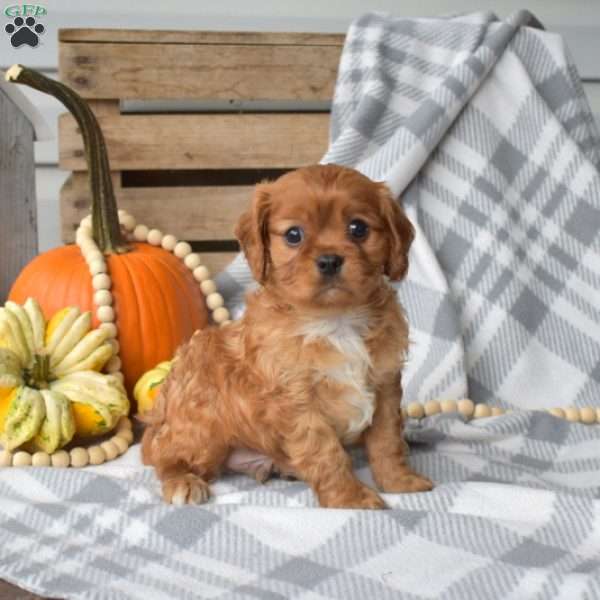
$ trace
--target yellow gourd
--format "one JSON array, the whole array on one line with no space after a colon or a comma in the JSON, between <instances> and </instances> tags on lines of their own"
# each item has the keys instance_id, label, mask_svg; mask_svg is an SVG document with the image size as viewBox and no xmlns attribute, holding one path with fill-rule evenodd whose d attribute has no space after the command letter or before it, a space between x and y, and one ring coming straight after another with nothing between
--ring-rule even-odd
<instances>
[{"instance_id":1,"label":"yellow gourd","mask_svg":"<svg viewBox=\"0 0 600 600\"><path fill-rule=\"evenodd\" d=\"M38 302L30 297L23 306L9 301L0 310L0 442L7 451L22 447L32 451L38 450L51 453L69 443L74 436L88 437L109 432L129 410L129 402L119 375L101 374L101 370L114 354L107 329L92 329L92 313L80 311L77 307L66 307L57 312L47 324Z\"/></svg>"},{"instance_id":2,"label":"yellow gourd","mask_svg":"<svg viewBox=\"0 0 600 600\"><path fill-rule=\"evenodd\" d=\"M142 414L152 409L156 398L160 390L161 385L171 369L172 363L167 361L158 364L157 366L143 374L134 387L134 397L137 403L138 413Z\"/></svg>"}]
</instances>

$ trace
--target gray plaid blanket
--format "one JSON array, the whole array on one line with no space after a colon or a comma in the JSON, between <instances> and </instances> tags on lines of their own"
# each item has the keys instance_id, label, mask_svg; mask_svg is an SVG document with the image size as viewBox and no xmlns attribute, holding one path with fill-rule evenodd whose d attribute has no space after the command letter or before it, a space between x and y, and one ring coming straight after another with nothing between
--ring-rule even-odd
<instances>
[{"instance_id":1,"label":"gray plaid blanket","mask_svg":"<svg viewBox=\"0 0 600 600\"><path fill-rule=\"evenodd\" d=\"M408 279L398 288L412 327L413 344L406 378L406 401L469 396L476 400L529 409L570 404L600 406L600 260L597 234L600 223L599 139L576 73L559 36L544 32L530 14L521 11L502 23L489 13L442 19L397 19L368 14L350 27L342 57L334 101L331 147L323 161L354 165L375 179L385 179L402 199L418 231ZM222 599L449 599L600 598L600 427L571 424L544 413L527 410L467 423L459 415L445 414L407 423L413 464L438 484L431 494L386 495L387 511L320 510L305 483L273 480L262 486L243 476L226 476L214 486L215 498L203 507L164 506L153 471L140 465L138 445L114 463L82 470L0 469L0 576L39 593L66 598L131 599L217 598ZM235 315L243 311L243 293L252 282L241 256L219 279ZM363 452L352 454L360 477L371 483Z\"/></svg>"},{"instance_id":2,"label":"gray plaid blanket","mask_svg":"<svg viewBox=\"0 0 600 600\"><path fill-rule=\"evenodd\" d=\"M568 423L541 412L527 411L467 423L455 415L440 415L408 424L413 464L437 482L433 493L384 496L391 509L374 511L320 509L304 483L272 480L263 486L244 476L227 476L213 486L216 497L202 507L175 507L162 504L153 470L139 466L139 445L113 463L77 471L37 468L0 470L0 576L38 593L64 598L110 600L134 599L145 600L206 599L234 600L335 599L344 600L431 599L522 600L528 598L592 599L600 597L600 483L599 432L595 427ZM361 480L372 484L364 452L354 451L354 463Z\"/></svg>"}]
</instances>

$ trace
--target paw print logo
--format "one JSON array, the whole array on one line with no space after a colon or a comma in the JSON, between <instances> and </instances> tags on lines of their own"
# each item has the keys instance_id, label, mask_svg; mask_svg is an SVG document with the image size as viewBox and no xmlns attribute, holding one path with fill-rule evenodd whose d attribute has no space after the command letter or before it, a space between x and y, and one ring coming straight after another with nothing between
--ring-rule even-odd
<instances>
[{"instance_id":1,"label":"paw print logo","mask_svg":"<svg viewBox=\"0 0 600 600\"><path fill-rule=\"evenodd\" d=\"M10 41L13 47L17 48L25 44L35 48L39 42L39 35L45 33L45 28L42 24L36 23L35 18L30 16L25 19L17 15L13 21L5 26L5 32L11 36Z\"/></svg>"}]
</instances>

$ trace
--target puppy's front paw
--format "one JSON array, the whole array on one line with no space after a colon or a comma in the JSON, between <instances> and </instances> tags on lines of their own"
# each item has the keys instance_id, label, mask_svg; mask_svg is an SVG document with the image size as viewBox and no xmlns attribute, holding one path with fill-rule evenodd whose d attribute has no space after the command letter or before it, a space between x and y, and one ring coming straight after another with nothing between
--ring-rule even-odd
<instances>
[{"instance_id":1,"label":"puppy's front paw","mask_svg":"<svg viewBox=\"0 0 600 600\"><path fill-rule=\"evenodd\" d=\"M170 478L164 481L162 485L162 489L164 500L168 503L176 505L195 504L201 504L207 501L210 495L209 486L204 480L193 474L188 474Z\"/></svg>"},{"instance_id":2,"label":"puppy's front paw","mask_svg":"<svg viewBox=\"0 0 600 600\"><path fill-rule=\"evenodd\" d=\"M360 482L350 490L346 489L338 493L330 493L325 497L320 496L319 499L321 506L329 508L364 509L381 509L386 508L384 501L376 492Z\"/></svg>"},{"instance_id":3,"label":"puppy's front paw","mask_svg":"<svg viewBox=\"0 0 600 600\"><path fill-rule=\"evenodd\" d=\"M379 486L381 490L387 493L411 493L429 491L433 489L434 485L431 480L411 470L404 470L394 473L388 473L382 480Z\"/></svg>"}]
</instances>

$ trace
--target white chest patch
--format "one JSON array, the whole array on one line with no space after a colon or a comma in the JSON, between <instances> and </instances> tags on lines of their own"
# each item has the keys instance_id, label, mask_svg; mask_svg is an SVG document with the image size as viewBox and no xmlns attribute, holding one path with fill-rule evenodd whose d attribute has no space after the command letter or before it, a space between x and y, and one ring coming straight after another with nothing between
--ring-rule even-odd
<instances>
[{"instance_id":1,"label":"white chest patch","mask_svg":"<svg viewBox=\"0 0 600 600\"><path fill-rule=\"evenodd\" d=\"M357 440L363 430L371 424L375 407L375 393L368 384L367 377L368 371L371 364L370 357L363 338L368 325L366 314L355 313L342 316L311 321L305 324L302 329L302 333L307 341L318 338L327 340L331 345L343 355L344 359L343 363L337 367L324 370L321 375L347 387L347 391L342 399L353 407L350 413L354 415L348 422L346 429L341 438L344 443L351 443Z\"/></svg>"}]
</instances>

